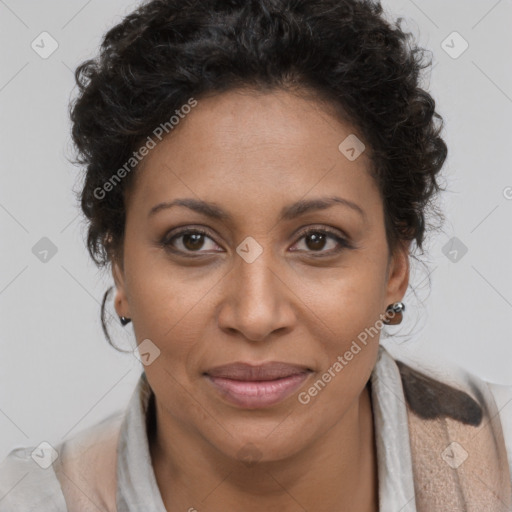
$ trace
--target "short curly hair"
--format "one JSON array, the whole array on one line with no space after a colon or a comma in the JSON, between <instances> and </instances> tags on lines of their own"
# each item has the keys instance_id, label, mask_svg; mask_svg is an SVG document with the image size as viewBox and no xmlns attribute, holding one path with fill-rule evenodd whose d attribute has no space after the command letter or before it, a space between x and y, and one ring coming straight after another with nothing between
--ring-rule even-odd
<instances>
[{"instance_id":1,"label":"short curly hair","mask_svg":"<svg viewBox=\"0 0 512 512\"><path fill-rule=\"evenodd\" d=\"M330 105L358 130L370 151L373 175L382 194L387 241L392 250L399 241L414 241L421 251L425 235L425 216L432 212L442 218L432 199L441 188L437 176L446 158L447 147L440 135L444 121L435 110L435 100L420 86L421 70L432 64L424 59L426 50L411 43L412 35L401 30L401 17L392 24L385 18L379 1L363 0L154 0L144 3L105 34L98 57L83 62L75 71L78 95L70 105L73 141L77 152L76 163L86 167L85 180L80 195L81 207L88 220L87 248L97 266L107 265L122 247L125 227L125 198L136 171L130 173L116 186L100 197L97 191L126 163L143 140L189 100L240 88L250 88L262 91L280 89L308 92Z\"/></svg>"}]
</instances>

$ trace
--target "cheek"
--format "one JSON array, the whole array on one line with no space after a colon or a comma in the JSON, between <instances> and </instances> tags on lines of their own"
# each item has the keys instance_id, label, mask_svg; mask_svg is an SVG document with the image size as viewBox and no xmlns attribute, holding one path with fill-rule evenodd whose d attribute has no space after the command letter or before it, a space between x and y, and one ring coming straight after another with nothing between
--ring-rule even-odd
<instances>
[{"instance_id":1,"label":"cheek","mask_svg":"<svg viewBox=\"0 0 512 512\"><path fill-rule=\"evenodd\" d=\"M328 380L335 374L328 386L330 390L321 401L332 399L342 395L348 398L361 390L374 365L378 349L379 339L383 324L381 318L386 290L385 274L387 261L380 257L359 255L352 264L337 272L336 278L330 279L317 288L315 295L311 297L307 308L317 315L309 315L311 322L309 329L320 343L323 354L321 372L326 372L331 368L330 376L324 377ZM311 279L310 286L314 286L314 279ZM339 361L340 356L344 361Z\"/></svg>"},{"instance_id":2,"label":"cheek","mask_svg":"<svg viewBox=\"0 0 512 512\"><path fill-rule=\"evenodd\" d=\"M355 337L366 328L373 326L383 312L383 304L386 293L386 262L381 258L370 258L362 254L357 254L342 268L337 269L330 274L329 278L321 281L313 274L304 273L301 279L300 289L304 291L304 302L325 326L331 338L337 334L339 341Z\"/></svg>"},{"instance_id":3,"label":"cheek","mask_svg":"<svg viewBox=\"0 0 512 512\"><path fill-rule=\"evenodd\" d=\"M340 281L330 297L336 295L337 301L330 300L324 307L329 308L333 324L333 330L341 334L344 339L357 337L360 332L374 324L382 312L383 283L379 273L373 273L371 269L367 268L360 272L352 272L345 278Z\"/></svg>"},{"instance_id":4,"label":"cheek","mask_svg":"<svg viewBox=\"0 0 512 512\"><path fill-rule=\"evenodd\" d=\"M127 294L136 339L139 344L146 339L150 340L160 349L160 354L153 364L145 368L146 373L164 381L169 379L166 370L183 383L190 381L190 359L196 360L205 349L201 342L205 337L205 333L213 315L212 306L209 302L209 294L222 275L209 269L197 267L181 267L172 265L161 250L143 248L141 243L131 243L127 239L125 254L125 268L127 281Z\"/></svg>"},{"instance_id":5,"label":"cheek","mask_svg":"<svg viewBox=\"0 0 512 512\"><path fill-rule=\"evenodd\" d=\"M172 366L174 371L181 371L186 367L185 363L195 344L204 337L201 333L204 329L204 319L210 317L206 310L205 298L208 288L201 282L191 283L181 280L178 276L159 271L158 267L154 267L144 272L139 272L138 277L132 281L130 308L132 312L133 325L136 338L139 343L145 339L149 339L158 346L161 352L161 362Z\"/></svg>"},{"instance_id":6,"label":"cheek","mask_svg":"<svg viewBox=\"0 0 512 512\"><path fill-rule=\"evenodd\" d=\"M302 389L298 399L299 405L297 413L304 425L304 432L313 432L317 430L327 430L342 417L360 395L370 376L378 354L380 332L383 326L381 319L384 284L382 264L374 265L356 265L349 271L342 273L318 294L317 300L309 304L309 309L314 310L321 322L310 314L311 322L310 330L318 343L317 348L321 365L314 379Z\"/></svg>"},{"instance_id":7,"label":"cheek","mask_svg":"<svg viewBox=\"0 0 512 512\"><path fill-rule=\"evenodd\" d=\"M175 325L179 328L179 323L204 296L208 289L203 289L207 284L201 277L199 267L189 268L172 265L165 252L159 247L151 247L148 241L133 233L138 229L127 229L127 234L125 242L125 267L127 298L129 303L134 326L142 338L153 336L157 339L162 339Z\"/></svg>"}]
</instances>

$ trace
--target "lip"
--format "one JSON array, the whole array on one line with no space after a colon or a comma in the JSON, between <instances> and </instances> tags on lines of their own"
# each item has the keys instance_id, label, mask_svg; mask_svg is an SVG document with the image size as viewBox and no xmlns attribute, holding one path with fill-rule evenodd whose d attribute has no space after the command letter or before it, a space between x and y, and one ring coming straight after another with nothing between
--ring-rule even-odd
<instances>
[{"instance_id":1,"label":"lip","mask_svg":"<svg viewBox=\"0 0 512 512\"><path fill-rule=\"evenodd\" d=\"M267 381L291 376L310 371L308 367L301 365L275 361L259 364L254 364L243 362L236 362L215 367L204 372L211 377L218 377L228 379L248 381Z\"/></svg>"},{"instance_id":2,"label":"lip","mask_svg":"<svg viewBox=\"0 0 512 512\"><path fill-rule=\"evenodd\" d=\"M253 365L242 361L213 368L204 373L208 380L213 386L228 401L242 408L260 408L269 407L282 401L296 391L308 377L312 370L304 366L280 362L271 362L260 365Z\"/></svg>"}]
</instances>

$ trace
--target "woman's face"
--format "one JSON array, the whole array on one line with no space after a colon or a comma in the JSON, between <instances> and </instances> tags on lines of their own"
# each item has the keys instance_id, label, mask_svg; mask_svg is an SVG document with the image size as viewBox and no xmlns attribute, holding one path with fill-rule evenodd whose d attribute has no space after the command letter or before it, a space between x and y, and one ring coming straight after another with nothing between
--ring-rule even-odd
<instances>
[{"instance_id":1,"label":"woman's face","mask_svg":"<svg viewBox=\"0 0 512 512\"><path fill-rule=\"evenodd\" d=\"M408 280L407 248L390 257L386 240L382 199L368 171L370 162L366 151L354 160L350 151L344 154L338 146L355 131L326 112L320 104L282 91L264 94L245 91L231 92L201 100L172 132L143 159L135 185L128 196L123 266L114 265L117 313L132 318L138 344L145 340L149 363L144 369L156 397L159 417L214 447L226 456L238 458L253 445L261 461L283 459L311 445L343 418L360 396L374 366L378 349L380 319L388 304L403 298ZM300 367L280 383L238 384L220 377L212 380L213 368L237 362L255 365L276 361ZM200 210L182 205L168 206L177 199L203 205ZM192 233L201 228L205 235Z\"/></svg>"}]
</instances>

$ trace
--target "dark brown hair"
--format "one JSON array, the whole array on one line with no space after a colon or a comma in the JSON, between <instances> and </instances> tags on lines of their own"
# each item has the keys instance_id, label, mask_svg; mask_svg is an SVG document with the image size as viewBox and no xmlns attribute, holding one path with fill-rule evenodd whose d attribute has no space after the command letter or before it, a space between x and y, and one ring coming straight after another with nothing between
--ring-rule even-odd
<instances>
[{"instance_id":1,"label":"dark brown hair","mask_svg":"<svg viewBox=\"0 0 512 512\"><path fill-rule=\"evenodd\" d=\"M200 102L201 97L243 87L267 92L277 88L312 93L343 114L358 131L371 154L372 172L379 187L384 205L386 234L391 251L402 241L412 241L422 250L428 215L443 219L433 200L440 188L438 174L446 158L448 148L441 137L442 119L435 110L435 100L420 86L421 71L432 63L425 56L425 50L415 45L410 34L401 29L401 18L392 23L386 20L380 2L370 0L152 0L143 4L105 34L97 57L83 62L76 70L77 96L71 104L72 137L77 151L76 162L85 167L85 179L80 194L81 207L88 221L87 248L98 266L106 265L122 252L125 223L125 197L137 171L136 167L102 198L96 193L130 158L142 141L193 97Z\"/></svg>"}]
</instances>

